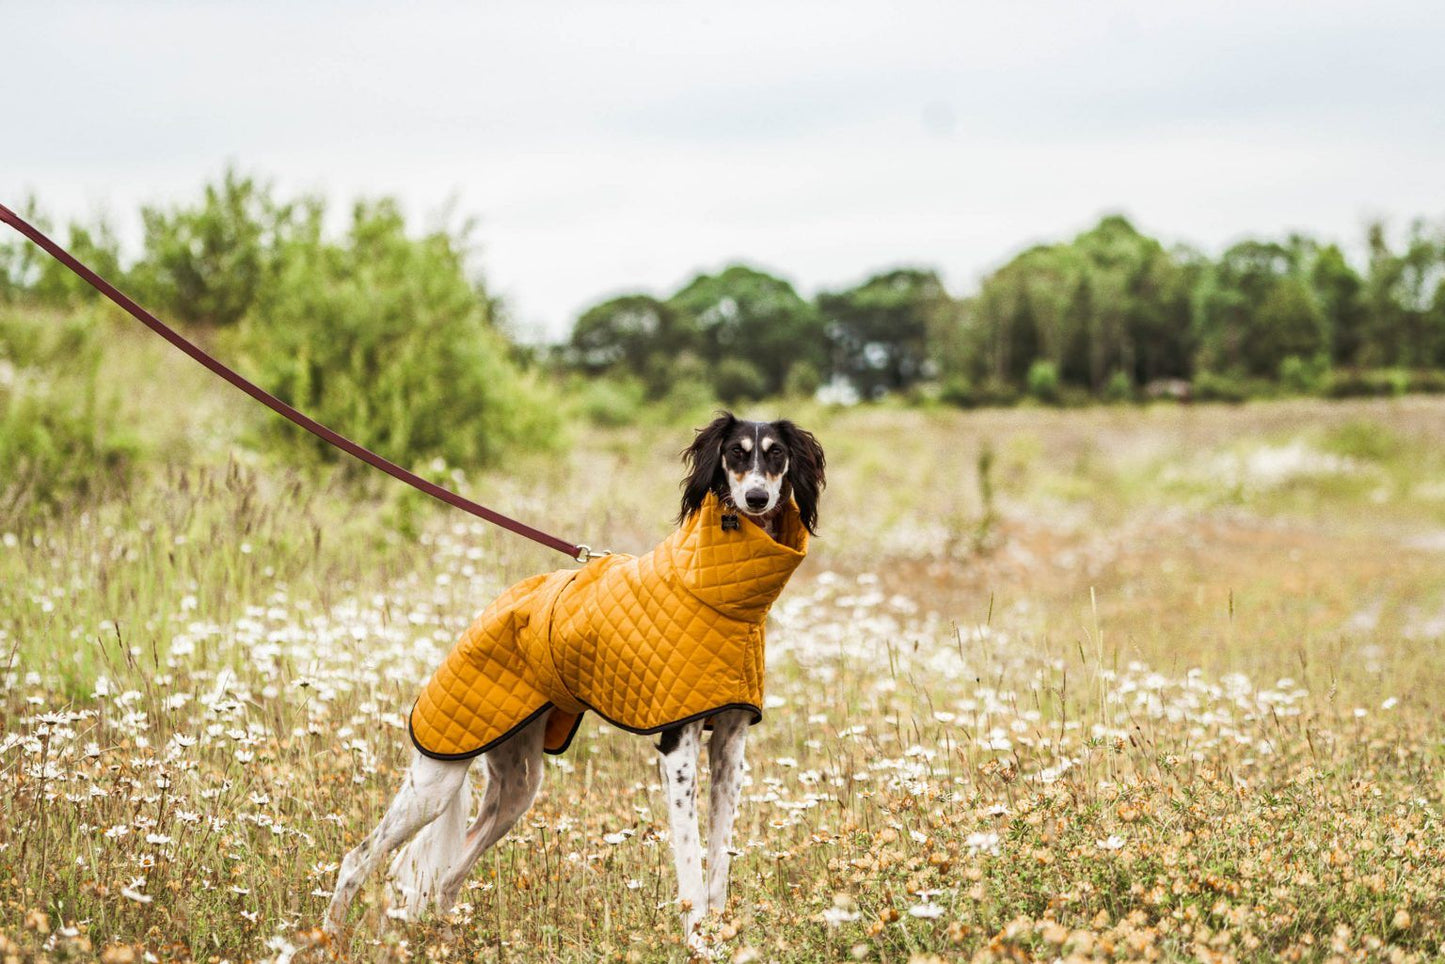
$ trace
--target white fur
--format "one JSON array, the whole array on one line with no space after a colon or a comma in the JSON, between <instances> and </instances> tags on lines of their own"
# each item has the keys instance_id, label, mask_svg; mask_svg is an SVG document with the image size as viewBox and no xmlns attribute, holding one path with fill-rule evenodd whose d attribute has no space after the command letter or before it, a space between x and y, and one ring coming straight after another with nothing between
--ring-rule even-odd
<instances>
[{"instance_id":1,"label":"white fur","mask_svg":"<svg viewBox=\"0 0 1445 964\"><path fill-rule=\"evenodd\" d=\"M685 935L691 938L706 906L706 896L703 884L700 843L696 807L697 758L703 723L698 721L684 726L678 742L672 752L659 755L660 774L668 807L672 847L678 887L678 898Z\"/></svg>"},{"instance_id":2,"label":"white fur","mask_svg":"<svg viewBox=\"0 0 1445 964\"><path fill-rule=\"evenodd\" d=\"M457 792L451 800L445 802L439 816L426 825L397 852L391 863L388 873L398 898L397 905L413 920L439 893L443 877L459 857L466 830L471 798L470 780L465 777L457 783ZM459 763L442 766L465 766ZM420 762L414 759L413 768ZM433 765L440 761L428 761Z\"/></svg>"},{"instance_id":3,"label":"white fur","mask_svg":"<svg viewBox=\"0 0 1445 964\"><path fill-rule=\"evenodd\" d=\"M771 477L754 469L743 475L740 479L729 472L728 480L732 505L748 516L764 516L770 514L777 506L780 499L784 474ZM746 500L747 492L760 488L767 493L768 499L765 505L760 509L752 509Z\"/></svg>"},{"instance_id":4,"label":"white fur","mask_svg":"<svg viewBox=\"0 0 1445 964\"><path fill-rule=\"evenodd\" d=\"M377 827L343 859L324 926L335 933L344 922L347 909L364 882L394 850L402 848L389 867L402 911L411 918L433 905L441 913L450 910L471 867L486 849L500 839L532 804L542 783L542 748L546 717L535 721L498 748L482 755L486 776L485 792L476 819L467 827L470 797L467 775L472 760L440 761L416 753L403 785Z\"/></svg>"},{"instance_id":5,"label":"white fur","mask_svg":"<svg viewBox=\"0 0 1445 964\"><path fill-rule=\"evenodd\" d=\"M453 906L474 863L531 807L542 784L545 718L533 723L502 745L480 756L487 780L476 818L467 826L470 796L467 772L471 761L438 761L416 753L402 787L375 830L344 858L324 925L334 934L343 925L348 907L365 880L396 850L389 871L401 910L412 919L430 907L443 914ZM746 711L730 710L714 715L709 751L711 778L707 878L704 883L696 803L699 748L704 722L686 723L672 752L660 755L659 768L668 810L682 924L690 948L701 954L707 950L696 928L704 913L726 909L732 831L744 772L744 750L748 719Z\"/></svg>"},{"instance_id":6,"label":"white fur","mask_svg":"<svg viewBox=\"0 0 1445 964\"><path fill-rule=\"evenodd\" d=\"M752 517L768 516L778 505L788 467L786 460L781 471L772 476L765 472L762 465L761 455L769 450L774 441L771 437L761 440L761 425L753 429L762 442L755 446L753 439L744 437L738 441L742 448L753 455L748 470L740 476L729 470L724 473L728 482L731 504L741 512ZM759 489L767 493L767 503L760 509L752 509L747 501L747 493Z\"/></svg>"},{"instance_id":7,"label":"white fur","mask_svg":"<svg viewBox=\"0 0 1445 964\"><path fill-rule=\"evenodd\" d=\"M744 754L748 725L747 713L739 709L714 716L712 735L709 743L710 795L710 824L708 838L708 911L721 912L725 910L730 866L732 834L744 773Z\"/></svg>"},{"instance_id":8,"label":"white fur","mask_svg":"<svg viewBox=\"0 0 1445 964\"><path fill-rule=\"evenodd\" d=\"M465 803L467 761L452 763L433 760L417 753L402 787L377 826L361 843L344 857L327 915L327 927L334 930L342 923L347 908L364 881L394 851L418 832L450 809L460 808ZM434 880L442 869L434 866L425 856L435 857L443 851L438 837L437 846L424 845L417 859L408 861L412 866L409 879L417 887Z\"/></svg>"},{"instance_id":9,"label":"white fur","mask_svg":"<svg viewBox=\"0 0 1445 964\"><path fill-rule=\"evenodd\" d=\"M416 752L401 788L374 831L343 858L325 924L333 933L342 927L349 906L363 883L396 850L390 871L399 909L413 919L430 908L443 914L453 907L474 864L531 806L542 786L542 739L547 722L540 719L480 758L487 781L475 819L467 826L471 795L467 772L472 760L435 760ZM658 755L672 837L673 866L678 874L678 905L689 947L704 951L696 926L706 911L721 912L727 905L728 866L738 799L743 783L743 751L747 735L747 711L727 710L712 717L712 738L708 745L708 762L713 776L709 809L707 887L702 879L702 847L698 832L698 748L702 738L702 721L685 724L672 752Z\"/></svg>"},{"instance_id":10,"label":"white fur","mask_svg":"<svg viewBox=\"0 0 1445 964\"><path fill-rule=\"evenodd\" d=\"M749 714L740 710L728 710L711 717L713 729L708 748L711 781L708 844L707 881L704 888L701 845L696 806L699 745L704 722L700 721L684 725L672 752L660 754L659 769L668 808L675 871L678 882L678 900L684 932L690 947L699 952L705 947L695 928L705 912L722 912L726 907L732 831L743 777L745 740Z\"/></svg>"}]
</instances>

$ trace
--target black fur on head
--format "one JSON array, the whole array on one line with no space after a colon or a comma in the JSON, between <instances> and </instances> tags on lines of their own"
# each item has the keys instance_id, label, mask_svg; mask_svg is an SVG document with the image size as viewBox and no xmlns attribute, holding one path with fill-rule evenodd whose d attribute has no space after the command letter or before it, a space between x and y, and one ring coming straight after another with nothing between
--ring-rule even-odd
<instances>
[{"instance_id":1,"label":"black fur on head","mask_svg":"<svg viewBox=\"0 0 1445 964\"><path fill-rule=\"evenodd\" d=\"M787 420L779 420L772 424L787 446L789 457L789 466L786 478L799 511L802 522L809 533L816 534L817 512L819 497L826 484L825 470L826 462L823 448L814 435Z\"/></svg>"},{"instance_id":2,"label":"black fur on head","mask_svg":"<svg viewBox=\"0 0 1445 964\"><path fill-rule=\"evenodd\" d=\"M756 519L770 516L778 506L791 498L798 504L801 520L810 533L816 532L818 497L825 483L823 450L813 435L789 421L746 422L723 410L709 425L699 430L692 444L681 454L690 472L684 480L679 525L699 510L710 491L723 502Z\"/></svg>"},{"instance_id":3,"label":"black fur on head","mask_svg":"<svg viewBox=\"0 0 1445 964\"><path fill-rule=\"evenodd\" d=\"M716 418L707 426L698 430L694 441L680 454L689 472L682 484L681 507L677 521L679 526L701 509L707 494L714 491L721 500L727 496L727 488L722 472L722 447L728 433L739 421L728 411L719 411Z\"/></svg>"}]
</instances>

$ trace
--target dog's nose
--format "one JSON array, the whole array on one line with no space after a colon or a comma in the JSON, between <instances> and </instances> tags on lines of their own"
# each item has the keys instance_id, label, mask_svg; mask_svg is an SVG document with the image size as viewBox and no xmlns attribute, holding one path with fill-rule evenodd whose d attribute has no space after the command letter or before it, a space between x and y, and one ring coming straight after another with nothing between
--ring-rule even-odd
<instances>
[{"instance_id":1,"label":"dog's nose","mask_svg":"<svg viewBox=\"0 0 1445 964\"><path fill-rule=\"evenodd\" d=\"M753 510L761 510L766 506L769 500L767 493L761 489L752 489L747 492L745 496L745 500L749 508Z\"/></svg>"}]
</instances>

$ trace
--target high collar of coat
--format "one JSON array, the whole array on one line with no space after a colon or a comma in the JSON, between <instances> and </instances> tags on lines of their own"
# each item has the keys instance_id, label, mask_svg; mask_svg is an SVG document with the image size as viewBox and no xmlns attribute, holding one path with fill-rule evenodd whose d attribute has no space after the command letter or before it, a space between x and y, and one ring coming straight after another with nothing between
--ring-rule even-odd
<instances>
[{"instance_id":1,"label":"high collar of coat","mask_svg":"<svg viewBox=\"0 0 1445 964\"><path fill-rule=\"evenodd\" d=\"M745 515L721 503L714 494L709 494L701 507L658 548L666 551L685 588L724 616L760 623L792 574L807 554L808 534L792 501L771 521L777 536L772 536ZM724 525L724 516L736 517L737 525Z\"/></svg>"}]
</instances>

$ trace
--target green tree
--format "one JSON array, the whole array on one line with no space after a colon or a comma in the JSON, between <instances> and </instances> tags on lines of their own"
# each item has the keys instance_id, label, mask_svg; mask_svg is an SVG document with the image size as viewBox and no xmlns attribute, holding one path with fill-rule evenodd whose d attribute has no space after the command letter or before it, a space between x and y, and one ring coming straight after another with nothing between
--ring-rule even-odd
<instances>
[{"instance_id":1,"label":"green tree","mask_svg":"<svg viewBox=\"0 0 1445 964\"><path fill-rule=\"evenodd\" d=\"M1364 283L1358 272L1351 266L1338 246L1331 244L1319 249L1309 267L1309 284L1324 314L1326 327L1331 335L1330 358L1337 364L1356 364L1359 360L1368 335L1366 307L1363 299Z\"/></svg>"},{"instance_id":2,"label":"green tree","mask_svg":"<svg viewBox=\"0 0 1445 964\"><path fill-rule=\"evenodd\" d=\"M1171 252L1118 216L1109 216L1070 242L1029 248L985 279L978 294L964 305L961 314L966 330L965 364L958 364L958 355L942 369L973 380L987 379L1022 386L1035 359L1051 362L1063 382L1103 393L1115 372L1122 372L1136 385L1158 378L1187 376L1193 349L1189 318L1189 292L1197 273L1196 260L1189 252Z\"/></svg>"},{"instance_id":3,"label":"green tree","mask_svg":"<svg viewBox=\"0 0 1445 964\"><path fill-rule=\"evenodd\" d=\"M1232 246L1205 273L1196 289L1194 319L1199 346L1198 367L1220 373L1236 373L1269 378L1275 377L1284 358L1290 355L1306 358L1329 352L1332 340L1327 317L1301 268L1305 249L1297 238L1287 245L1272 242L1246 241Z\"/></svg>"},{"instance_id":4,"label":"green tree","mask_svg":"<svg viewBox=\"0 0 1445 964\"><path fill-rule=\"evenodd\" d=\"M1402 252L1391 248L1383 223L1371 224L1368 235L1370 258L1365 293L1368 315L1368 336L1362 349L1363 363L1373 366L1429 367L1445 364L1445 231L1416 220L1408 232Z\"/></svg>"},{"instance_id":5,"label":"green tree","mask_svg":"<svg viewBox=\"0 0 1445 964\"><path fill-rule=\"evenodd\" d=\"M611 299L586 310L578 319L570 337L568 357L573 366L589 374L629 374L643 380L653 398L667 393L672 378L674 362L684 353L698 351L699 334L694 320L671 305L645 294L631 294Z\"/></svg>"},{"instance_id":6,"label":"green tree","mask_svg":"<svg viewBox=\"0 0 1445 964\"><path fill-rule=\"evenodd\" d=\"M1042 347L1031 283L1036 287L1045 274L1039 266L1052 255L1047 248L1036 248L1018 257L986 279L978 293L963 305L961 313L970 350L965 355L963 367L947 370L975 382L995 382L1019 386Z\"/></svg>"},{"instance_id":7,"label":"green tree","mask_svg":"<svg viewBox=\"0 0 1445 964\"><path fill-rule=\"evenodd\" d=\"M1330 342L1326 318L1318 301L1304 279L1299 277L1284 277L1270 288L1258 308L1254 321L1252 340L1248 349L1252 362L1250 370L1256 373L1265 372L1268 366L1278 370L1279 362L1288 357L1306 358L1327 355Z\"/></svg>"},{"instance_id":8,"label":"green tree","mask_svg":"<svg viewBox=\"0 0 1445 964\"><path fill-rule=\"evenodd\" d=\"M809 362L822 370L827 360L823 326L815 307L800 297L788 282L745 265L732 265L716 275L699 275L666 302L696 328L698 352L714 373L724 360L748 362L761 377L762 393L770 394L782 391L789 368L796 362Z\"/></svg>"},{"instance_id":9,"label":"green tree","mask_svg":"<svg viewBox=\"0 0 1445 964\"><path fill-rule=\"evenodd\" d=\"M1082 271L1089 280L1092 295L1088 329L1089 355L1089 387L1096 392L1103 390L1114 371L1123 371L1138 385L1161 378L1184 377L1189 374L1193 347L1190 329L1189 292L1193 276L1194 255L1186 250L1168 251L1160 242L1138 231L1125 217L1115 215L1102 218L1098 225L1074 239L1072 245L1082 261Z\"/></svg>"},{"instance_id":10,"label":"green tree","mask_svg":"<svg viewBox=\"0 0 1445 964\"><path fill-rule=\"evenodd\" d=\"M951 321L956 306L934 271L901 269L874 276L857 287L841 292L819 294L817 302L833 352L833 373L846 376L865 399L905 388L935 373L937 367L929 357L929 337L941 332Z\"/></svg>"}]
</instances>

